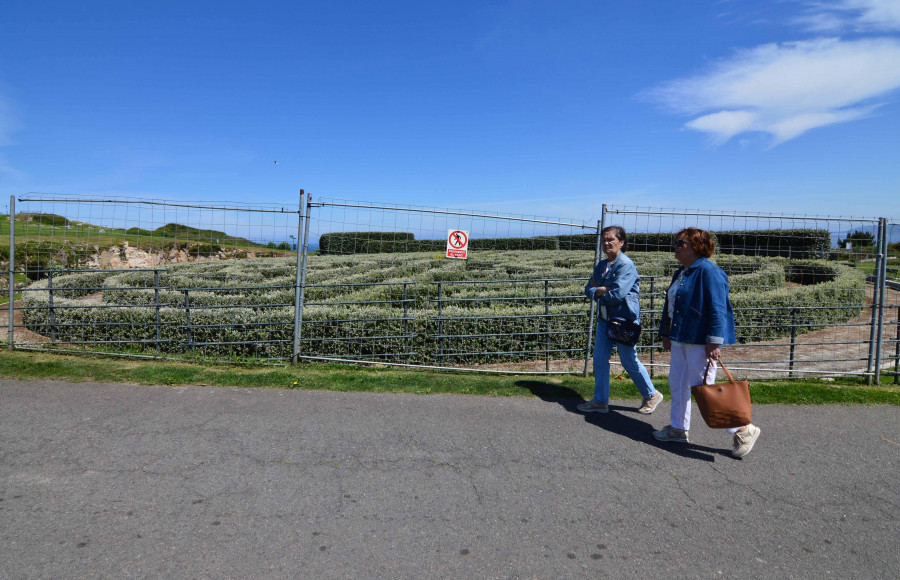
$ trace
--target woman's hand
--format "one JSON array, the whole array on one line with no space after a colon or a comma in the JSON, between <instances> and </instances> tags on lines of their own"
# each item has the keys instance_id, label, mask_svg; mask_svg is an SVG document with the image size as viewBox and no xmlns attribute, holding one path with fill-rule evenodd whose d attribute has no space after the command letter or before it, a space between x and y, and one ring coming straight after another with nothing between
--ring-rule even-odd
<instances>
[{"instance_id":1,"label":"woman's hand","mask_svg":"<svg viewBox=\"0 0 900 580\"><path fill-rule=\"evenodd\" d=\"M671 342L670 338L666 337L663 337L662 340L663 347L665 352L667 352L671 351Z\"/></svg>"},{"instance_id":2,"label":"woman's hand","mask_svg":"<svg viewBox=\"0 0 900 580\"><path fill-rule=\"evenodd\" d=\"M594 297L598 298L602 296L607 293L608 293L609 289L603 286L596 288Z\"/></svg>"},{"instance_id":3,"label":"woman's hand","mask_svg":"<svg viewBox=\"0 0 900 580\"><path fill-rule=\"evenodd\" d=\"M721 353L721 345L714 343L707 343L705 348L706 352L706 355L709 360L716 361L720 359Z\"/></svg>"}]
</instances>

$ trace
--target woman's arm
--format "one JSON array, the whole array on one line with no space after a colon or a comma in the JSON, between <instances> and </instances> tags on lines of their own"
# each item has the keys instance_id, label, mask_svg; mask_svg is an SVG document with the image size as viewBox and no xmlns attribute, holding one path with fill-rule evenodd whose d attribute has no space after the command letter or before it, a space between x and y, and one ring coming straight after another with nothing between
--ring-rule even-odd
<instances>
[{"instance_id":1,"label":"woman's arm","mask_svg":"<svg viewBox=\"0 0 900 580\"><path fill-rule=\"evenodd\" d=\"M708 297L707 302L704 306L708 309L708 325L705 340L707 344L707 354L711 355L711 350L719 350L711 345L721 345L725 343L728 326L727 322L728 312L728 298L729 288L727 276L723 271L716 267L703 272L704 293Z\"/></svg>"},{"instance_id":2,"label":"woman's arm","mask_svg":"<svg viewBox=\"0 0 900 580\"><path fill-rule=\"evenodd\" d=\"M606 267L606 260L601 260L595 267L591 277L585 287L584 292L587 297L593 299L597 297L596 291L597 291L599 284L598 280L601 278L601 273Z\"/></svg>"},{"instance_id":3,"label":"woman's arm","mask_svg":"<svg viewBox=\"0 0 900 580\"><path fill-rule=\"evenodd\" d=\"M621 303L632 289L638 279L637 269L631 261L626 262L624 261L617 265L610 283L602 287L607 290L598 298L600 304L609 306Z\"/></svg>"},{"instance_id":4,"label":"woman's arm","mask_svg":"<svg viewBox=\"0 0 900 580\"><path fill-rule=\"evenodd\" d=\"M669 334L671 323L669 316L669 290L684 268L679 268L673 275L668 288L664 294L664 302L658 331L658 335L663 339L664 350L668 352L671 348L671 342L669 338Z\"/></svg>"}]
</instances>

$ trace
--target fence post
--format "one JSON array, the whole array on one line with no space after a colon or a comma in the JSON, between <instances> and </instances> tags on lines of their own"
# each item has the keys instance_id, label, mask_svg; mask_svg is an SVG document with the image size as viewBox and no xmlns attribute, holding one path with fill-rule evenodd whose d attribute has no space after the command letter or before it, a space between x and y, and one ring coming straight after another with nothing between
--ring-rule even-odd
<instances>
[{"instance_id":1,"label":"fence post","mask_svg":"<svg viewBox=\"0 0 900 580\"><path fill-rule=\"evenodd\" d=\"M56 339L55 314L53 295L53 272L51 269L48 273L48 305L50 318L51 332L51 343L55 345Z\"/></svg>"},{"instance_id":2,"label":"fence post","mask_svg":"<svg viewBox=\"0 0 900 580\"><path fill-rule=\"evenodd\" d=\"M884 317L886 286L886 267L888 247L887 238L887 218L880 218L879 229L880 234L879 239L880 251L879 249L880 260L878 268L878 274L876 283L879 284L879 300L877 306L878 313L877 334L876 340L874 369L876 386L880 384L881 365L883 341Z\"/></svg>"},{"instance_id":3,"label":"fence post","mask_svg":"<svg viewBox=\"0 0 900 580\"><path fill-rule=\"evenodd\" d=\"M438 302L438 337L439 355L443 355L443 329L442 306L442 282L438 281L438 294L437 298ZM439 366L443 365L443 357L441 356L440 360L441 362Z\"/></svg>"},{"instance_id":4,"label":"fence post","mask_svg":"<svg viewBox=\"0 0 900 580\"><path fill-rule=\"evenodd\" d=\"M900 305L897 305L897 314L894 318L894 321L897 325L897 336L894 340L894 384L900 384Z\"/></svg>"},{"instance_id":5,"label":"fence post","mask_svg":"<svg viewBox=\"0 0 900 580\"><path fill-rule=\"evenodd\" d=\"M8 305L8 350L14 350L14 304L15 282L14 270L15 240L15 196L11 194L9 206L9 255L8 266L9 270L8 275L9 280L8 285L8 294L9 298Z\"/></svg>"},{"instance_id":6,"label":"fence post","mask_svg":"<svg viewBox=\"0 0 900 580\"><path fill-rule=\"evenodd\" d=\"M592 296L590 299L590 309L589 322L587 330L587 343L585 353L583 376L587 377L589 359L591 355L593 334L594 321L596 313L596 305ZM599 258L601 243L601 234L605 220L606 208L606 204L602 204L601 220L598 220L596 236L595 252L594 257L594 268L599 262Z\"/></svg>"},{"instance_id":7,"label":"fence post","mask_svg":"<svg viewBox=\"0 0 900 580\"><path fill-rule=\"evenodd\" d=\"M895 346L894 359L895 357L894 376L894 384L900 384L900 305L896 305L896 309L897 313L895 317L896 329Z\"/></svg>"},{"instance_id":8,"label":"fence post","mask_svg":"<svg viewBox=\"0 0 900 580\"><path fill-rule=\"evenodd\" d=\"M875 279L873 289L873 295L870 327L869 348L866 375L866 385L872 384L875 359L875 354L877 349L878 305L883 299L880 295L882 288L880 281L881 271L881 263L884 258L880 251L881 247L882 231L882 221L879 220L877 237Z\"/></svg>"},{"instance_id":9,"label":"fence post","mask_svg":"<svg viewBox=\"0 0 900 580\"><path fill-rule=\"evenodd\" d=\"M298 218L298 238L300 245L298 249L295 279L295 297L294 336L291 361L292 366L299 362L300 344L302 333L302 317L303 309L308 241L309 220L311 209L311 196L306 198L306 204L304 205L305 190L300 189L300 204Z\"/></svg>"},{"instance_id":10,"label":"fence post","mask_svg":"<svg viewBox=\"0 0 900 580\"><path fill-rule=\"evenodd\" d=\"M654 378L655 339L656 341L655 331L656 327L655 316L655 276L651 276L650 280L650 327L649 331L651 334L650 357L650 377Z\"/></svg>"},{"instance_id":11,"label":"fence post","mask_svg":"<svg viewBox=\"0 0 900 580\"><path fill-rule=\"evenodd\" d=\"M186 314L186 320L185 318L186 326L188 352L193 354L193 340L191 328L190 314L189 297L189 292L188 288L183 290L184 296L184 306Z\"/></svg>"},{"instance_id":12,"label":"fence post","mask_svg":"<svg viewBox=\"0 0 900 580\"><path fill-rule=\"evenodd\" d=\"M791 309L791 339L790 346L789 369L791 371L789 374L789 379L794 377L793 369L794 367L795 351L796 328L797 320L797 307Z\"/></svg>"},{"instance_id":13,"label":"fence post","mask_svg":"<svg viewBox=\"0 0 900 580\"><path fill-rule=\"evenodd\" d=\"M549 280L544 280L545 324L545 331L546 335L545 340L545 370L549 373L550 367L550 328L549 305Z\"/></svg>"},{"instance_id":14,"label":"fence post","mask_svg":"<svg viewBox=\"0 0 900 580\"><path fill-rule=\"evenodd\" d=\"M159 286L159 270L154 270L154 283L155 321L156 341L155 343L157 355L160 353L160 341L161 337L160 320Z\"/></svg>"},{"instance_id":15,"label":"fence post","mask_svg":"<svg viewBox=\"0 0 900 580\"><path fill-rule=\"evenodd\" d=\"M405 358L407 363L410 363L409 353L410 351L409 338L409 331L408 308L407 300L408 294L407 289L408 283L404 281L403 286L402 302L403 306L403 318L404 340Z\"/></svg>"}]
</instances>

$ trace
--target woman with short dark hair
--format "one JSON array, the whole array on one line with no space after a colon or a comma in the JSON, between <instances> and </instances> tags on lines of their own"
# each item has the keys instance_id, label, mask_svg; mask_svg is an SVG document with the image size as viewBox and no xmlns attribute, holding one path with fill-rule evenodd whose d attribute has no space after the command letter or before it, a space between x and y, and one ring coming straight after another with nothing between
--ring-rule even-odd
<instances>
[{"instance_id":1,"label":"woman with short dark hair","mask_svg":"<svg viewBox=\"0 0 900 580\"><path fill-rule=\"evenodd\" d=\"M655 389L643 364L638 360L635 347L614 341L607 336L608 321L617 317L630 322L639 322L640 311L639 300L639 277L634 262L623 252L627 242L627 234L621 226L608 226L601 231L601 243L607 257L596 265L593 274L585 288L586 296L598 302L600 313L597 322L593 360L595 387L594 397L576 407L583 412L607 413L610 389L610 360L613 346L616 346L622 364L641 394L642 402L637 412L651 414L663 399L663 395Z\"/></svg>"}]
</instances>

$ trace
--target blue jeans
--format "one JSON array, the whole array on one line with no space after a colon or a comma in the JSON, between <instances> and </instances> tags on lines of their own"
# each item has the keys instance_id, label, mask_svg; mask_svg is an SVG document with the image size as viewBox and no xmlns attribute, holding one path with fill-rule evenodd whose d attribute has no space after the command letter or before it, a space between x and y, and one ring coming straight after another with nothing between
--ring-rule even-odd
<instances>
[{"instance_id":1,"label":"blue jeans","mask_svg":"<svg viewBox=\"0 0 900 580\"><path fill-rule=\"evenodd\" d=\"M607 337L607 321L598 317L593 356L593 365L595 381L595 392L593 400L598 403L608 404L610 389L610 361L613 345L617 347L620 361L638 389L642 397L646 399L654 395L655 389L645 368L638 358L634 347L614 342Z\"/></svg>"}]
</instances>

